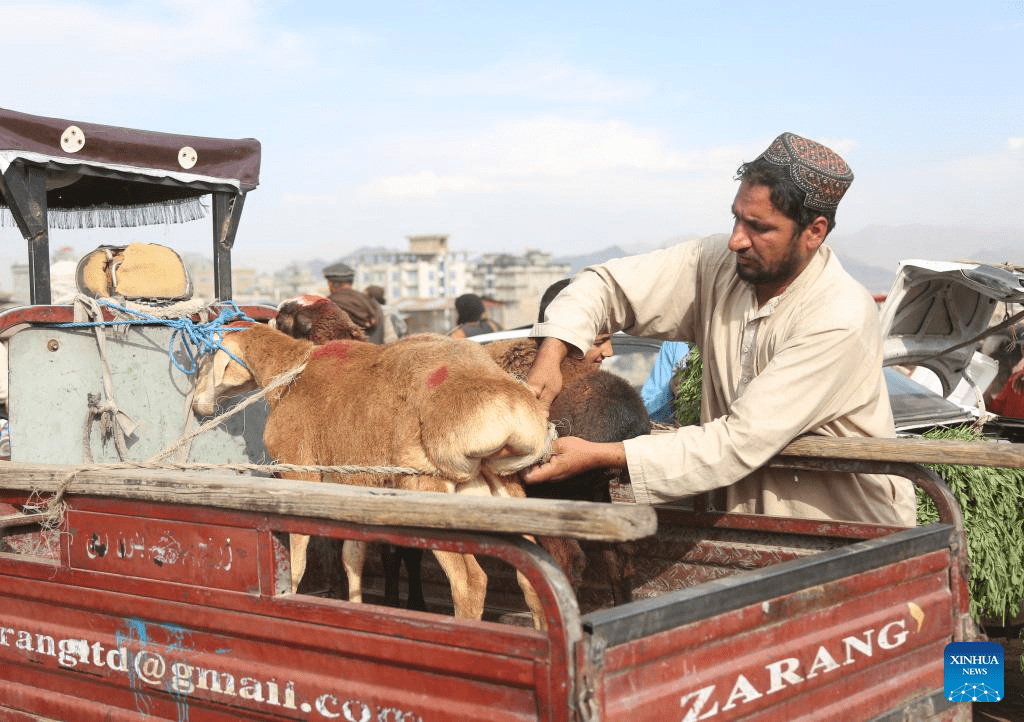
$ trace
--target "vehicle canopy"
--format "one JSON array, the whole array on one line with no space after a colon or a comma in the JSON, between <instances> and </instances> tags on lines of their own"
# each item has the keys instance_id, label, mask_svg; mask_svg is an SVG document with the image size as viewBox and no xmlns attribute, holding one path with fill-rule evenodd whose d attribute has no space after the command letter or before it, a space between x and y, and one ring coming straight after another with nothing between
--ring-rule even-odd
<instances>
[{"instance_id":1,"label":"vehicle canopy","mask_svg":"<svg viewBox=\"0 0 1024 722\"><path fill-rule=\"evenodd\" d=\"M0 109L0 205L8 208L29 247L30 302L45 305L51 302L48 228L117 227L186 222L206 215L200 198L212 195L214 279L217 300L226 300L232 295L230 255L246 194L258 185L261 154L260 143L254 139L223 139L155 132L38 116Z\"/></svg>"}]
</instances>

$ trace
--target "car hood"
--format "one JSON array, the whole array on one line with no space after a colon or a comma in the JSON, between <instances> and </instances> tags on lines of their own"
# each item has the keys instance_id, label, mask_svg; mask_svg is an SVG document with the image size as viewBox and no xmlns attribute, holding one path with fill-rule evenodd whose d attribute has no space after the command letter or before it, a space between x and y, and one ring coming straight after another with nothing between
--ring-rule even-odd
<instances>
[{"instance_id":1,"label":"car hood","mask_svg":"<svg viewBox=\"0 0 1024 722\"><path fill-rule=\"evenodd\" d=\"M992 316L1010 304L1024 304L1024 274L1001 266L973 263L909 260L901 263L895 280L881 309L882 332L885 339L885 365L905 365L922 366L932 371L939 379L944 396L949 396L962 378L986 331L1003 318Z\"/></svg>"}]
</instances>

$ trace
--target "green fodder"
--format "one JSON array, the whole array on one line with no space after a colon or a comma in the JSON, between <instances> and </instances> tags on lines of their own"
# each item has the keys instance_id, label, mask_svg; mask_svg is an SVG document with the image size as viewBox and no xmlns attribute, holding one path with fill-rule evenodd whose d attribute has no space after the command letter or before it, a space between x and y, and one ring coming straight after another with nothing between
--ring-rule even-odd
<instances>
[{"instance_id":1,"label":"green fodder","mask_svg":"<svg viewBox=\"0 0 1024 722\"><path fill-rule=\"evenodd\" d=\"M699 423L702 381L702 364L699 350L696 345L692 345L683 362L678 365L673 374L671 381L671 387L673 391L673 407L677 421L681 426L694 425Z\"/></svg>"},{"instance_id":2,"label":"green fodder","mask_svg":"<svg viewBox=\"0 0 1024 722\"><path fill-rule=\"evenodd\" d=\"M970 566L971 616L980 623L984 618L999 619L1004 626L1007 619L1017 616L1024 597L1024 469L953 465L928 465L943 478L959 504L964 520ZM971 427L932 429L923 435L927 439L970 441L993 444ZM917 520L920 526L938 521L938 514L933 502L918 488Z\"/></svg>"}]
</instances>

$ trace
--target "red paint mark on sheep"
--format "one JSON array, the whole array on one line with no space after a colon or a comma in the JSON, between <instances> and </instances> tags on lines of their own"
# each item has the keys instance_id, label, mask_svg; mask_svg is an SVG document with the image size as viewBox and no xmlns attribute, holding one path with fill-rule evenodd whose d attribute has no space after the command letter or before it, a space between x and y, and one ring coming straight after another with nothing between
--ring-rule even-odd
<instances>
[{"instance_id":1,"label":"red paint mark on sheep","mask_svg":"<svg viewBox=\"0 0 1024 722\"><path fill-rule=\"evenodd\" d=\"M448 375L448 370L446 366L441 366L434 370L427 378L427 385L429 389L434 389L445 381Z\"/></svg>"},{"instance_id":2,"label":"red paint mark on sheep","mask_svg":"<svg viewBox=\"0 0 1024 722\"><path fill-rule=\"evenodd\" d=\"M337 340L326 343L315 348L310 357L314 359L325 357L332 357L341 362L346 362L348 359L348 352L352 342L348 340Z\"/></svg>"}]
</instances>

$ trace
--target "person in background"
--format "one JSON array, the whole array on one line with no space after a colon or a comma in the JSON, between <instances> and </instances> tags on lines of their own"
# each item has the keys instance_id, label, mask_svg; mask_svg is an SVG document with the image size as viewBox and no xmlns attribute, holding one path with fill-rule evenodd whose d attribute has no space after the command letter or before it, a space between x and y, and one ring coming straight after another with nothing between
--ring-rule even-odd
<instances>
[{"instance_id":1,"label":"person in background","mask_svg":"<svg viewBox=\"0 0 1024 722\"><path fill-rule=\"evenodd\" d=\"M467 293L456 298L455 303L457 314L457 321L455 327L450 330L448 335L454 338L465 338L501 330L501 326L488 318L485 306L482 299L477 294Z\"/></svg>"},{"instance_id":2,"label":"person in background","mask_svg":"<svg viewBox=\"0 0 1024 722\"><path fill-rule=\"evenodd\" d=\"M386 301L384 289L376 285L370 285L365 290L365 294L377 303L382 310L383 324L383 343L389 343L407 335L407 326L404 319L396 312L386 308Z\"/></svg>"},{"instance_id":3,"label":"person in background","mask_svg":"<svg viewBox=\"0 0 1024 722\"><path fill-rule=\"evenodd\" d=\"M363 330L369 341L379 344L383 343L383 310L378 303L365 294L353 288L355 272L353 268L341 261L327 266L323 270L323 275L328 283L328 297L351 317L353 322Z\"/></svg>"},{"instance_id":4,"label":"person in background","mask_svg":"<svg viewBox=\"0 0 1024 722\"><path fill-rule=\"evenodd\" d=\"M676 367L685 359L689 351L688 343L677 341L665 341L661 346L650 373L641 388L641 397L652 421L668 424L675 423L674 399L671 384Z\"/></svg>"},{"instance_id":5,"label":"person in background","mask_svg":"<svg viewBox=\"0 0 1024 722\"><path fill-rule=\"evenodd\" d=\"M595 371L599 369L604 360L614 355L614 351L611 334L603 329L596 337L592 345L584 355L585 361L591 365ZM537 323L543 323L546 310L548 306L561 291L571 283L572 278L566 278L555 282L548 287L542 295L539 306Z\"/></svg>"},{"instance_id":6,"label":"person in background","mask_svg":"<svg viewBox=\"0 0 1024 722\"><path fill-rule=\"evenodd\" d=\"M572 437L557 438L550 459L522 476L528 484L557 480L595 467L627 468L635 497L639 503L656 503L723 489L725 511L804 518L831 519L911 526L916 524L916 497L910 481L894 475L765 468L766 463L799 435L812 434L828 437L896 437L882 369L883 345L877 308L872 296L843 269L824 241L835 224L835 211L854 177L847 163L830 148L792 133L782 133L755 160L740 165L736 178L741 182L732 205L733 229L728 239L711 237L585 268L551 304L530 335L544 338L527 379L537 396L548 404L561 388L560 362L573 349L587 349L600 330L625 330L634 335L695 342L702 351L702 398L700 424L615 443L595 443Z\"/></svg>"}]
</instances>

